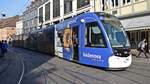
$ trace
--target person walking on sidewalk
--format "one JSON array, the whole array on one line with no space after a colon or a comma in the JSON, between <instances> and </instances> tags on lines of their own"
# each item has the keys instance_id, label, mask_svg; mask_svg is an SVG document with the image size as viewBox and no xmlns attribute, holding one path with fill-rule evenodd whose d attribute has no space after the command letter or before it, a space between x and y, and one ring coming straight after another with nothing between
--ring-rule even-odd
<instances>
[{"instance_id":1,"label":"person walking on sidewalk","mask_svg":"<svg viewBox=\"0 0 150 84\"><path fill-rule=\"evenodd\" d=\"M140 57L141 53L145 53L143 54L147 57L145 58L148 58L148 55L146 53L146 47L147 43L145 37L138 45L138 49L139 53L137 57Z\"/></svg>"},{"instance_id":2,"label":"person walking on sidewalk","mask_svg":"<svg viewBox=\"0 0 150 84\"><path fill-rule=\"evenodd\" d=\"M6 52L7 54L7 50L8 46L7 41L2 40L1 49L1 57L4 57L5 55Z\"/></svg>"},{"instance_id":3,"label":"person walking on sidewalk","mask_svg":"<svg viewBox=\"0 0 150 84\"><path fill-rule=\"evenodd\" d=\"M2 54L2 41L0 41L0 59L2 57L1 52Z\"/></svg>"}]
</instances>

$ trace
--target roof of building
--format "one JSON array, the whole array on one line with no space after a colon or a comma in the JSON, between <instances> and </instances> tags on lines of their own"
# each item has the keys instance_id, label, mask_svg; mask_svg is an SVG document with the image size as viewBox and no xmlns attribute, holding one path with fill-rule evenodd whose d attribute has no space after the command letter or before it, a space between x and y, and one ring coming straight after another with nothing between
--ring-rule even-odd
<instances>
[{"instance_id":1,"label":"roof of building","mask_svg":"<svg viewBox=\"0 0 150 84\"><path fill-rule=\"evenodd\" d=\"M16 27L16 22L19 21L19 16L15 16L13 17L12 17L0 20L0 28L11 27Z\"/></svg>"}]
</instances>

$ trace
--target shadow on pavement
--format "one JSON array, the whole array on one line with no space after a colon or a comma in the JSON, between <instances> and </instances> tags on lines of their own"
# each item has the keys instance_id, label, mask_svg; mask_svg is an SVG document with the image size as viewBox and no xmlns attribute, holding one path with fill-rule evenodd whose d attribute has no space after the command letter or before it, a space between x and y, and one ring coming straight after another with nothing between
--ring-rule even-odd
<instances>
[{"instance_id":1,"label":"shadow on pavement","mask_svg":"<svg viewBox=\"0 0 150 84\"><path fill-rule=\"evenodd\" d=\"M50 70L48 71L53 72L57 70L55 67L56 66L51 64L50 63L51 67L47 66L48 69L43 69L43 65L45 68L45 64L47 64L49 60L53 59L54 57L54 56L46 54L44 54L36 52L30 51L26 49L18 48L11 47L9 50L14 53L16 54L14 55L20 56L24 63L25 67L25 73L23 79L22 84L38 84L42 82L45 82L45 78L44 76L48 74L44 71L46 70Z\"/></svg>"}]
</instances>

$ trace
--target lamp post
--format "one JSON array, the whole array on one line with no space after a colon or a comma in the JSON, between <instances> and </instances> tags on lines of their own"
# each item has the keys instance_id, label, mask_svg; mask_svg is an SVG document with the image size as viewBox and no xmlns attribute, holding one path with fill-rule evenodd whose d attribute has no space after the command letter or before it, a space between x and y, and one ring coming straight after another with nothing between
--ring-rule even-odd
<instances>
[{"instance_id":1,"label":"lamp post","mask_svg":"<svg viewBox=\"0 0 150 84\"><path fill-rule=\"evenodd\" d=\"M6 18L6 14L2 13L1 12L2 20L5 16Z\"/></svg>"}]
</instances>

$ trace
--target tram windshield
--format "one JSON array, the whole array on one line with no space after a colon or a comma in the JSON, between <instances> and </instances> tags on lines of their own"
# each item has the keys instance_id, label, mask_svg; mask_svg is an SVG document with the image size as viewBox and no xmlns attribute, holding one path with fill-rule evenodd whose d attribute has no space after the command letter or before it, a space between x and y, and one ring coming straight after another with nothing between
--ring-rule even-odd
<instances>
[{"instance_id":1,"label":"tram windshield","mask_svg":"<svg viewBox=\"0 0 150 84\"><path fill-rule=\"evenodd\" d=\"M108 37L113 48L114 47L126 47L130 46L127 35L126 34L124 30L122 25L119 20L113 17L114 18L111 18L103 19L102 22L105 28L108 35Z\"/></svg>"}]
</instances>

